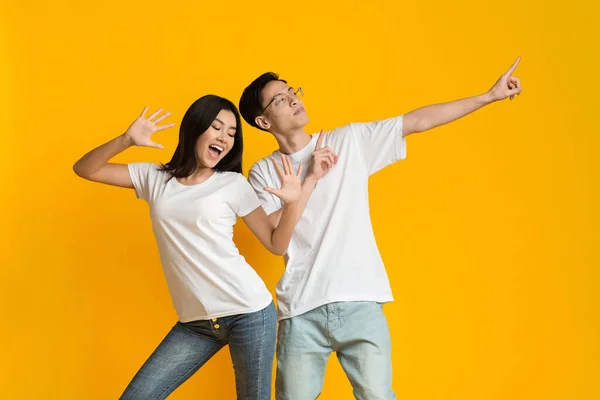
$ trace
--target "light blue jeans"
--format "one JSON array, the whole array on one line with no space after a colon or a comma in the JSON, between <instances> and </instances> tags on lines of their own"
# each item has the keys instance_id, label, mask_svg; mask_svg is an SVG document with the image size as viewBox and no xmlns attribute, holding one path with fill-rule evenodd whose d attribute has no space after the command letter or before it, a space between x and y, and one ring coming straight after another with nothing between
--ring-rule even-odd
<instances>
[{"instance_id":1,"label":"light blue jeans","mask_svg":"<svg viewBox=\"0 0 600 400\"><path fill-rule=\"evenodd\" d=\"M279 322L277 353L276 400L314 400L321 394L326 364L332 352L336 352L338 359L352 386L355 398L361 400L391 400L396 398L392 388L391 343L388 324L380 303L372 302L336 302L322 306L300 315Z\"/></svg>"},{"instance_id":2,"label":"light blue jeans","mask_svg":"<svg viewBox=\"0 0 600 400\"><path fill-rule=\"evenodd\" d=\"M205 363L224 346L229 345L235 373L237 398L245 400L266 400L271 399L272 369L275 350L277 312L272 302L268 307L257 312L224 317L213 320L202 320L185 323L177 323L137 373L126 389L121 398L123 400L143 400L164 399L191 376Z\"/></svg>"}]
</instances>

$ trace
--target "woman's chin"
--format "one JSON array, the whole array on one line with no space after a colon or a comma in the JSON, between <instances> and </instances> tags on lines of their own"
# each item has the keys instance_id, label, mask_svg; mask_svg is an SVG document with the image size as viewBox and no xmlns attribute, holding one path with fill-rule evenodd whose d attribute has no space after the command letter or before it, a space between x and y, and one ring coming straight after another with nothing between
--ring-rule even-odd
<instances>
[{"instance_id":1,"label":"woman's chin","mask_svg":"<svg viewBox=\"0 0 600 400\"><path fill-rule=\"evenodd\" d=\"M203 157L199 160L200 162L199 163L203 168L207 168L214 169L219 162L223 159L225 155L223 155L216 159L209 155L210 156Z\"/></svg>"},{"instance_id":2,"label":"woman's chin","mask_svg":"<svg viewBox=\"0 0 600 400\"><path fill-rule=\"evenodd\" d=\"M198 165L200 168L207 169L214 169L214 168L218 163L221 160L213 160L201 159L200 161L199 159Z\"/></svg>"}]
</instances>

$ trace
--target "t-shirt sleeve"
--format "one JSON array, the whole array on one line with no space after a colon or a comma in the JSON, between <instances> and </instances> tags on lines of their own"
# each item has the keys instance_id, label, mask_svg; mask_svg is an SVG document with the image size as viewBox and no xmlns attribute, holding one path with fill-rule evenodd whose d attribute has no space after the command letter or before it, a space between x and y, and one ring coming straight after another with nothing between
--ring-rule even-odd
<instances>
[{"instance_id":1,"label":"t-shirt sleeve","mask_svg":"<svg viewBox=\"0 0 600 400\"><path fill-rule=\"evenodd\" d=\"M257 209L261 204L257 195L247 180L242 174L238 174L235 184L234 199L230 204L232 209L238 216L242 217Z\"/></svg>"},{"instance_id":2,"label":"t-shirt sleeve","mask_svg":"<svg viewBox=\"0 0 600 400\"><path fill-rule=\"evenodd\" d=\"M276 196L263 189L266 187L279 187L271 183L272 184L267 183L266 177L261 172L257 164L255 164L248 173L248 181L257 195L266 214L269 215L280 209L283 205L280 199Z\"/></svg>"},{"instance_id":3,"label":"t-shirt sleeve","mask_svg":"<svg viewBox=\"0 0 600 400\"><path fill-rule=\"evenodd\" d=\"M399 116L383 120L364 123L354 123L350 124L351 131L357 142L359 147L359 151L362 155L368 171L370 175L395 162L406 158L406 139L402 136L403 116Z\"/></svg>"},{"instance_id":4,"label":"t-shirt sleeve","mask_svg":"<svg viewBox=\"0 0 600 400\"><path fill-rule=\"evenodd\" d=\"M156 169L156 165L152 163L134 163L128 164L128 168L131 180L133 184L137 197L150 202L150 194L151 190L150 188L155 178L154 177Z\"/></svg>"}]
</instances>

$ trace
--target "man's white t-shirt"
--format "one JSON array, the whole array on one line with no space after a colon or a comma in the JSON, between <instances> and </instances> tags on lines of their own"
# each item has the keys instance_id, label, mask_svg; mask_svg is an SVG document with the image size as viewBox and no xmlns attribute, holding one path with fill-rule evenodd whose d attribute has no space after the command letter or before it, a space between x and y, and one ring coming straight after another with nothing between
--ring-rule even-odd
<instances>
[{"instance_id":1,"label":"man's white t-shirt","mask_svg":"<svg viewBox=\"0 0 600 400\"><path fill-rule=\"evenodd\" d=\"M170 179L169 173L158 170L158 165L151 163L136 163L127 165L138 198L148 201L152 225L163 268L174 306L181 322L214 318L253 312L263 309L271 303L272 297L262 280L239 252L233 241L233 228L238 216L245 216L260 206L257 195L242 174L230 172L216 172L204 182L194 185L183 185L174 178Z\"/></svg>"},{"instance_id":2,"label":"man's white t-shirt","mask_svg":"<svg viewBox=\"0 0 600 400\"><path fill-rule=\"evenodd\" d=\"M279 314L279 319L291 318L328 303L343 301L363 301L390 302L393 298L387 274L374 237L369 211L368 178L382 168L406 157L406 142L402 135L403 116L366 123L353 123L326 133L322 145L329 146L339 157L338 163L318 182L296 227L285 258L286 269L276 288ZM280 160L281 152L275 152L254 164L249 173L249 182L257 193L266 212L270 214L283 206L280 199L265 191L263 187L279 187L280 179L274 167L273 159ZM294 166L303 165L304 177L308 171L312 153L315 149L318 134L314 134L309 144L301 150L289 156Z\"/></svg>"}]
</instances>

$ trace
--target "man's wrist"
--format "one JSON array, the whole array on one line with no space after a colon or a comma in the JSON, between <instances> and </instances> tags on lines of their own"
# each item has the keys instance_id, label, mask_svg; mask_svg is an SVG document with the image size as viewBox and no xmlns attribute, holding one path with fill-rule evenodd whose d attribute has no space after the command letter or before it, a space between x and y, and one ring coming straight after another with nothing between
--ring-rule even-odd
<instances>
[{"instance_id":1,"label":"man's wrist","mask_svg":"<svg viewBox=\"0 0 600 400\"><path fill-rule=\"evenodd\" d=\"M492 103L498 100L499 99L495 98L493 92L490 90L484 94L479 96L480 99L483 103L483 105L487 105Z\"/></svg>"},{"instance_id":2,"label":"man's wrist","mask_svg":"<svg viewBox=\"0 0 600 400\"><path fill-rule=\"evenodd\" d=\"M308 174L305 179L303 183L303 185L310 185L315 186L318 180L319 179L315 177L311 174Z\"/></svg>"}]
</instances>

